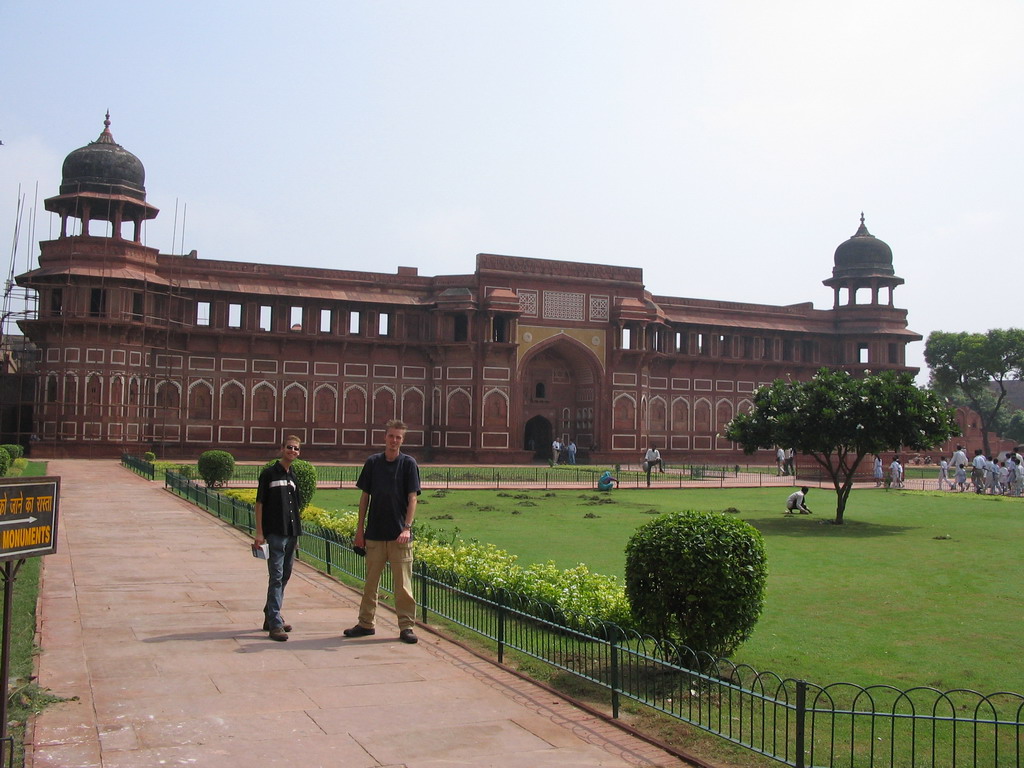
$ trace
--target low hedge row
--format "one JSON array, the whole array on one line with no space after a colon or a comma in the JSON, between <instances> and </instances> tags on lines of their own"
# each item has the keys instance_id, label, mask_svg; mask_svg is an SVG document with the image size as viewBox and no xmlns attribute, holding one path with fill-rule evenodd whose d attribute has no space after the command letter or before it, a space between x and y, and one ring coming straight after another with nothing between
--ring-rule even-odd
<instances>
[{"instance_id":1,"label":"low hedge row","mask_svg":"<svg viewBox=\"0 0 1024 768\"><path fill-rule=\"evenodd\" d=\"M552 562L520 566L516 556L489 544L459 540L449 541L434 536L429 528L419 527L414 544L415 555L418 560L454 575L458 582L455 586L485 597L492 597L501 589L549 604L561 611L560 619L569 626L581 629L591 629L593 620L610 622L624 628L632 628L634 624L623 584L617 578L594 573L582 564L567 570L560 569ZM358 514L354 511L330 511L310 505L302 512L303 522L335 533L341 538L350 540L355 536ZM221 492L251 504L255 502L255 489L230 489Z\"/></svg>"},{"instance_id":2,"label":"low hedge row","mask_svg":"<svg viewBox=\"0 0 1024 768\"><path fill-rule=\"evenodd\" d=\"M24 452L23 446L16 444L0 444L0 477L7 476L14 467L15 469L20 459L23 468L26 462L22 459Z\"/></svg>"}]
</instances>

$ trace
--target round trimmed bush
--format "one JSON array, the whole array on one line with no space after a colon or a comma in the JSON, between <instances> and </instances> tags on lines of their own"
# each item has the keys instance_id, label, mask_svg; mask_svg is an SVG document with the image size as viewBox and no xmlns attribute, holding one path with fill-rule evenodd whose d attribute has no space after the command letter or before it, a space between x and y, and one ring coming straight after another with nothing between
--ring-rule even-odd
<instances>
[{"instance_id":1,"label":"round trimmed bush","mask_svg":"<svg viewBox=\"0 0 1024 768\"><path fill-rule=\"evenodd\" d=\"M23 457L24 453L24 448L18 444L4 444L0 446L7 451L13 461Z\"/></svg>"},{"instance_id":2,"label":"round trimmed bush","mask_svg":"<svg viewBox=\"0 0 1024 768\"><path fill-rule=\"evenodd\" d=\"M222 485L233 477L235 462L234 458L229 452L218 450L210 450L200 455L197 465L197 470L207 487L214 487Z\"/></svg>"},{"instance_id":3,"label":"round trimmed bush","mask_svg":"<svg viewBox=\"0 0 1024 768\"><path fill-rule=\"evenodd\" d=\"M144 452L143 459L146 461L151 463L155 462L157 457L155 453L151 451Z\"/></svg>"},{"instance_id":4,"label":"round trimmed bush","mask_svg":"<svg viewBox=\"0 0 1024 768\"><path fill-rule=\"evenodd\" d=\"M767 566L763 537L753 526L739 519L715 513L685 511L661 515L637 529L626 547L625 587L633 615L640 628L660 639L670 640L717 658L728 656L751 634L762 609Z\"/></svg>"},{"instance_id":5,"label":"round trimmed bush","mask_svg":"<svg viewBox=\"0 0 1024 768\"><path fill-rule=\"evenodd\" d=\"M315 468L310 462L300 459L296 459L291 463L291 468L296 477L300 494L302 500L300 512L308 506L316 492L317 486L317 473ZM276 459L267 462L264 466L264 469L274 465Z\"/></svg>"},{"instance_id":6,"label":"round trimmed bush","mask_svg":"<svg viewBox=\"0 0 1024 768\"><path fill-rule=\"evenodd\" d=\"M10 454L4 446L0 446L0 476L6 476L7 473L13 461Z\"/></svg>"}]
</instances>

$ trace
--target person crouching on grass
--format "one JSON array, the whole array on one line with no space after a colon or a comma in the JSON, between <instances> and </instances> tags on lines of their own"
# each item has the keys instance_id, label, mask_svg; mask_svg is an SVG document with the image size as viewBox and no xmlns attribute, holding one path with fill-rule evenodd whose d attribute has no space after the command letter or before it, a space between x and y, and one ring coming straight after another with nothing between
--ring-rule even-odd
<instances>
[{"instance_id":1,"label":"person crouching on grass","mask_svg":"<svg viewBox=\"0 0 1024 768\"><path fill-rule=\"evenodd\" d=\"M812 514L811 510L806 506L805 497L809 491L809 487L802 487L800 490L793 493L788 497L786 504L787 514L792 514L797 511L801 514Z\"/></svg>"}]
</instances>

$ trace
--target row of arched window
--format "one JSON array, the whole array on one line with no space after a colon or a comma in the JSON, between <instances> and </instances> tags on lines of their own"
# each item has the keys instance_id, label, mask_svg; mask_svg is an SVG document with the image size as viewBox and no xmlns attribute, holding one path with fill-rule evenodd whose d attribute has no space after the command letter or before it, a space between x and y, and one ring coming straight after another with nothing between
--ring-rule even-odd
<instances>
[{"instance_id":1,"label":"row of arched window","mask_svg":"<svg viewBox=\"0 0 1024 768\"><path fill-rule=\"evenodd\" d=\"M152 380L137 376L114 375L107 379L100 373L76 374L50 372L44 381L43 416L49 418L79 416L100 418L138 415L142 408L164 418L194 421L248 421L255 423L341 422L348 426L384 423L398 415L409 425L425 424L425 391L423 387L382 385L320 383L312 387L298 381L282 385L264 379L247 385L233 379L218 384L203 378L186 383L174 379ZM493 388L484 393L479 419L474 419L471 392L465 387L454 387L444 395L439 387L434 390L434 421L436 425L452 427L471 427L477 422L490 429L503 429L509 426L509 395L504 388Z\"/></svg>"}]
</instances>

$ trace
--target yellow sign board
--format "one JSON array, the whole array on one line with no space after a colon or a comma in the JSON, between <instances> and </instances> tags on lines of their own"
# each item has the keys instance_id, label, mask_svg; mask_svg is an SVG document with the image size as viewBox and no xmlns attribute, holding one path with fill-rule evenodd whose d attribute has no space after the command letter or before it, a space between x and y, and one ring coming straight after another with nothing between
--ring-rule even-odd
<instances>
[{"instance_id":1,"label":"yellow sign board","mask_svg":"<svg viewBox=\"0 0 1024 768\"><path fill-rule=\"evenodd\" d=\"M41 477L37 478L0 478L0 561L10 560L51 554L56 551L60 477Z\"/></svg>"}]
</instances>

